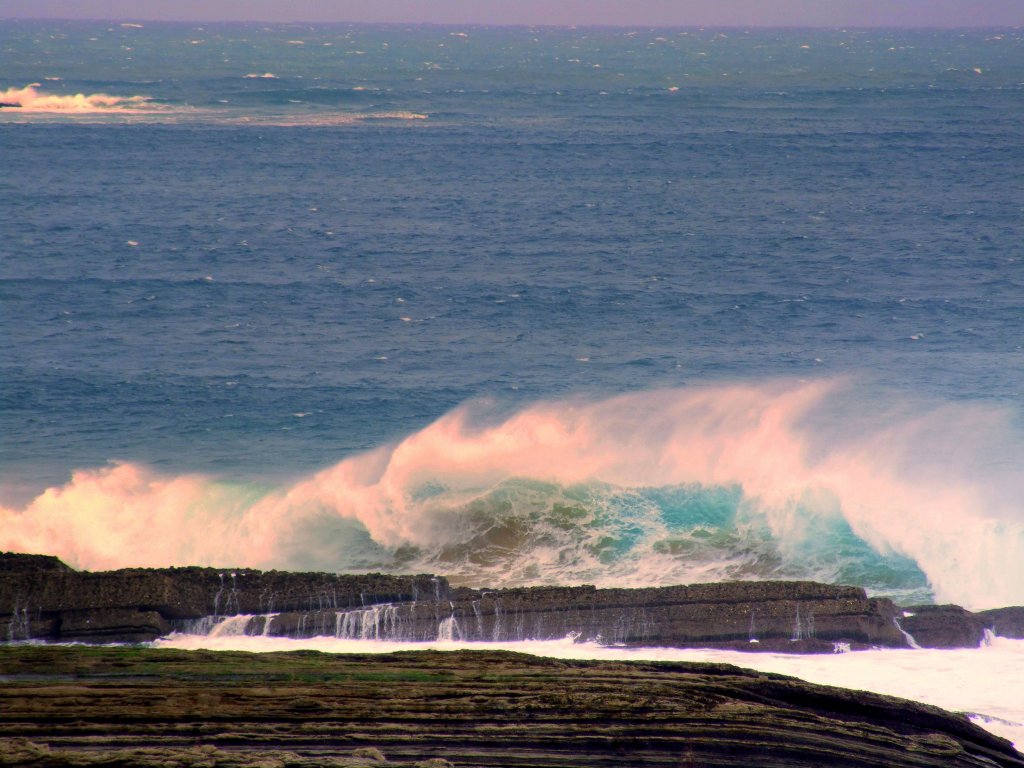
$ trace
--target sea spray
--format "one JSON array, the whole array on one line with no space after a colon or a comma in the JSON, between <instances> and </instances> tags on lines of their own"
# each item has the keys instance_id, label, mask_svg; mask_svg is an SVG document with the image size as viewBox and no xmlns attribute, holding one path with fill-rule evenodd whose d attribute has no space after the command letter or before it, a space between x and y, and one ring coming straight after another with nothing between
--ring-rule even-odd
<instances>
[{"instance_id":1,"label":"sea spray","mask_svg":"<svg viewBox=\"0 0 1024 768\"><path fill-rule=\"evenodd\" d=\"M910 602L936 598L976 608L1024 602L1024 475L1014 463L1024 445L1006 412L978 405L881 403L870 413L850 406L851 382L825 380L806 382L780 381L646 392L603 399L542 402L506 416L480 402L461 407L396 444L354 456L284 489L245 488L197 475L168 477L132 463L76 472L68 486L48 489L23 509L3 509L0 548L55 553L77 566L94 569L133 565L204 564L442 573L463 584L595 583L600 586L641 586L741 578L802 578L857 585Z\"/></svg>"},{"instance_id":2,"label":"sea spray","mask_svg":"<svg viewBox=\"0 0 1024 768\"><path fill-rule=\"evenodd\" d=\"M34 112L76 114L121 112L159 109L159 105L153 105L149 97L140 95L120 96L103 93L83 94L56 94L39 90L38 84L31 84L21 88L13 87L0 91L0 102L21 112Z\"/></svg>"}]
</instances>

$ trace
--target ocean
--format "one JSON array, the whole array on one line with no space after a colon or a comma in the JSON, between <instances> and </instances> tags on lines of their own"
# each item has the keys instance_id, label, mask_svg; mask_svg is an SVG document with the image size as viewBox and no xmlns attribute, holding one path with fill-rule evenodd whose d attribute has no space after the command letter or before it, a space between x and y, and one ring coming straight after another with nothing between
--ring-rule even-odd
<instances>
[{"instance_id":1,"label":"ocean","mask_svg":"<svg viewBox=\"0 0 1024 768\"><path fill-rule=\"evenodd\" d=\"M808 579L861 586L902 603L953 602L975 609L1024 603L1024 33L1018 29L902 30L511 28L374 25L176 24L0 21L0 549L55 554L79 569L178 565L436 573L464 585L581 584L634 587L729 579Z\"/></svg>"}]
</instances>

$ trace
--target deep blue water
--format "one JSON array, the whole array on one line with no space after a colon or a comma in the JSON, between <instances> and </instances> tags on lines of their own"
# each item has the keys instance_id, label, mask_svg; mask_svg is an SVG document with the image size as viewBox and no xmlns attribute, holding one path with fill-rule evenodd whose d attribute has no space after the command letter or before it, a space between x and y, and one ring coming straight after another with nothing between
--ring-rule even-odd
<instances>
[{"instance_id":1,"label":"deep blue water","mask_svg":"<svg viewBox=\"0 0 1024 768\"><path fill-rule=\"evenodd\" d=\"M989 531L963 558L1012 557L1005 580L1024 568L1024 513L1019 506L1021 399L1024 386L1024 41L1020 30L664 30L218 25L4 22L0 24L0 101L24 105L0 109L0 324L0 499L12 509L0 546L46 546L87 566L160 560L88 545L67 518L74 510L20 513L44 487L66 484L71 472L117 460L165 479L196 472L258 495L377 447L398 444L467 401L491 425L553 400L559 413L629 392L642 412L661 390L716 392L714 425L733 414L772 413L782 393L824 382L835 388L785 419L777 438L802 435L814 455L878 456L878 445L894 446L892 510L848 495L864 467L798 472L781 503L742 470L646 475L637 469L527 471L547 489L529 510L497 500L526 470L502 454L466 481L462 464L401 476L406 499L421 499L423 487L484 495L500 512L460 511L479 522L452 555L432 523L383 534L335 499L314 504L343 544L309 555L313 527L254 563L346 567L411 563L455 570L509 547L528 560L544 545L561 552L558 569L520 565L520 581L600 577L564 566L584 549L605 564L652 547L682 563L689 547L723 534L715 554L758 551L757 564L725 575L820 575L837 550L808 543L839 540L852 569L831 577L883 589L952 592L935 570L965 524ZM622 446L643 443L655 464L694 436L690 420L671 437L635 435L660 423L615 410ZM937 478L955 478L941 496L956 508L906 511L901 493ZM921 549L872 519L903 515L916 530L931 513L940 544ZM164 558L247 565L247 545L211 554L188 544ZM797 535L750 506L797 507L818 533ZM592 517L571 546L548 533L574 527L559 511L563 493ZM180 509L233 519L250 507L192 500ZM1018 594L997 575L978 573L969 594ZM736 449L713 424L699 433L707 454ZM757 405L723 405L722 393L737 385L758 391ZM122 508L125 489L109 490L96 515ZM645 499L638 523L621 493ZM384 516L413 518L391 501ZM86 525L99 539L112 521ZM44 96L89 96L48 105ZM702 577L683 566L672 578ZM825 488L827 504L805 500Z\"/></svg>"}]
</instances>

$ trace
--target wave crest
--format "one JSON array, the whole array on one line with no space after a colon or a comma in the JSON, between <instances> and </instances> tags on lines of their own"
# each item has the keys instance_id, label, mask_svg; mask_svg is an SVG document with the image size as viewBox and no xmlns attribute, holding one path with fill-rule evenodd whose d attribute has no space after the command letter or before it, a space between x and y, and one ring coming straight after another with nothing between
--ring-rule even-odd
<instances>
[{"instance_id":1,"label":"wave crest","mask_svg":"<svg viewBox=\"0 0 1024 768\"><path fill-rule=\"evenodd\" d=\"M149 97L138 95L123 97L103 93L85 94L81 93L66 95L47 93L37 90L39 84L33 84L20 88L10 88L0 93L0 102L9 107L13 106L24 112L91 113L117 111L137 110L154 106Z\"/></svg>"},{"instance_id":2,"label":"wave crest","mask_svg":"<svg viewBox=\"0 0 1024 768\"><path fill-rule=\"evenodd\" d=\"M589 583L634 586L740 578L806 578L863 585L874 591L919 600L933 590L936 597L976 608L1024 602L1024 477L1019 462L1024 444L1005 410L953 403L931 407L856 397L849 382L768 383L637 393L598 401L572 400L537 404L505 418L485 402L465 405L395 445L352 457L286 488L271 489L224 484L202 476L165 477L130 463L76 473L65 487L49 489L21 510L0 510L0 547L57 554L81 568L193 564L339 570L434 570L465 584Z\"/></svg>"}]
</instances>

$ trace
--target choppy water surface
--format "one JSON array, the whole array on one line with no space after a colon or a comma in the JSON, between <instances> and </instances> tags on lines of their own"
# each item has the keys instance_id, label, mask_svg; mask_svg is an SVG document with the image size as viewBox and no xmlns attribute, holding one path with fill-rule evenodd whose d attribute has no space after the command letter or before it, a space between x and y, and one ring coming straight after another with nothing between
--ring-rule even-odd
<instances>
[{"instance_id":1,"label":"choppy water surface","mask_svg":"<svg viewBox=\"0 0 1024 768\"><path fill-rule=\"evenodd\" d=\"M1022 209L1024 60L1020 30L889 31L528 29L2 22L1 116L3 240L0 244L0 548L56 553L78 567L185 564L445 573L458 583L642 585L734 578L809 578L860 585L906 602L935 599L979 607L1024 602Z\"/></svg>"}]
</instances>

